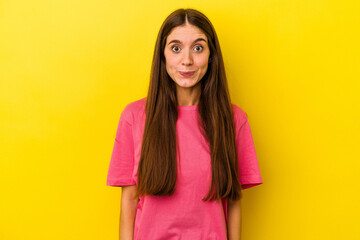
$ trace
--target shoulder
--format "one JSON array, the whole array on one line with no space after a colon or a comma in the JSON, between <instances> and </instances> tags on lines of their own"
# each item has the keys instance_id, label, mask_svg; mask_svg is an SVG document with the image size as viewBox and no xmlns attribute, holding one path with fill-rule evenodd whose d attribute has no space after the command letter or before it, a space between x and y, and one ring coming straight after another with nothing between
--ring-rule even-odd
<instances>
[{"instance_id":1,"label":"shoulder","mask_svg":"<svg viewBox=\"0 0 360 240\"><path fill-rule=\"evenodd\" d=\"M247 121L248 117L246 112L241 108L237 105L233 103L232 102L232 107L234 118L234 122L237 127L240 127Z\"/></svg>"},{"instance_id":2,"label":"shoulder","mask_svg":"<svg viewBox=\"0 0 360 240\"><path fill-rule=\"evenodd\" d=\"M145 107L146 101L146 97L139 99L131 102L126 105L123 111L132 112L134 113L140 111Z\"/></svg>"},{"instance_id":3,"label":"shoulder","mask_svg":"<svg viewBox=\"0 0 360 240\"><path fill-rule=\"evenodd\" d=\"M140 114L144 113L145 109L146 101L146 97L139 99L128 103L123 110L121 114L121 118L132 124L132 123L138 119L139 115Z\"/></svg>"}]
</instances>

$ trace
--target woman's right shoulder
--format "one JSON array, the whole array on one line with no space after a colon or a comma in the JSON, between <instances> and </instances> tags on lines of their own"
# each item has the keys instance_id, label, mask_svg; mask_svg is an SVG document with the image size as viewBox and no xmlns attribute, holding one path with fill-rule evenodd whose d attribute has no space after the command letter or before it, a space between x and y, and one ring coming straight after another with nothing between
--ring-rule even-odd
<instances>
[{"instance_id":1,"label":"woman's right shoulder","mask_svg":"<svg viewBox=\"0 0 360 240\"><path fill-rule=\"evenodd\" d=\"M146 101L146 97L139 99L128 103L123 110L121 114L129 123L133 123L140 115L141 114L143 114L145 110Z\"/></svg>"},{"instance_id":2,"label":"woman's right shoulder","mask_svg":"<svg viewBox=\"0 0 360 240\"><path fill-rule=\"evenodd\" d=\"M145 107L146 101L146 97L139 99L128 103L125 107L123 111L128 111L132 112L141 110Z\"/></svg>"}]
</instances>

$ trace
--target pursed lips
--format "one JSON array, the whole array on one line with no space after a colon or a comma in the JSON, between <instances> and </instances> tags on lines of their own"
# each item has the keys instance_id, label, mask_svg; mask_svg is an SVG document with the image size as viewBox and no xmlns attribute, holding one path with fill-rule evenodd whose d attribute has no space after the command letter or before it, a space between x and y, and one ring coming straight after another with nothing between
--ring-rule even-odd
<instances>
[{"instance_id":1,"label":"pursed lips","mask_svg":"<svg viewBox=\"0 0 360 240\"><path fill-rule=\"evenodd\" d=\"M195 71L183 72L179 71L181 72L179 72L182 77L190 78L191 77L195 74Z\"/></svg>"}]
</instances>

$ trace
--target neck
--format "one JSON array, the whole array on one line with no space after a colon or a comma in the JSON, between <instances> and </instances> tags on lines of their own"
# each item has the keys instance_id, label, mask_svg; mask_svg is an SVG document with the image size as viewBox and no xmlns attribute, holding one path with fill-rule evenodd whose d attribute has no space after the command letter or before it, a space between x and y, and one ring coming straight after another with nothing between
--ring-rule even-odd
<instances>
[{"instance_id":1,"label":"neck","mask_svg":"<svg viewBox=\"0 0 360 240\"><path fill-rule=\"evenodd\" d=\"M201 87L200 83L192 87L186 88L177 86L177 90L176 88L177 93L177 97L178 105L181 106L190 106L198 104L200 100L201 91Z\"/></svg>"}]
</instances>

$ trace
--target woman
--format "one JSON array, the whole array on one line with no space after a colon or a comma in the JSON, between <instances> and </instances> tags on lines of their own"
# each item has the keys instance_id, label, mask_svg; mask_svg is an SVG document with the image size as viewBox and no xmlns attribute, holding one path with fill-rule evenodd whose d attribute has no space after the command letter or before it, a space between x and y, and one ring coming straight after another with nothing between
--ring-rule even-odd
<instances>
[{"instance_id":1,"label":"woman","mask_svg":"<svg viewBox=\"0 0 360 240\"><path fill-rule=\"evenodd\" d=\"M120 239L138 239L142 240L173 239L193 240L212 239L222 240L229 239L240 239L240 207L241 189L249 188L262 183L259 167L246 113L236 105L231 103L228 89L223 60L217 36L211 23L205 15L194 9L178 9L169 15L161 26L157 39L154 53L149 88L147 97L129 103L121 113L108 173L107 186L122 186L120 225Z\"/></svg>"}]
</instances>

